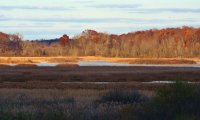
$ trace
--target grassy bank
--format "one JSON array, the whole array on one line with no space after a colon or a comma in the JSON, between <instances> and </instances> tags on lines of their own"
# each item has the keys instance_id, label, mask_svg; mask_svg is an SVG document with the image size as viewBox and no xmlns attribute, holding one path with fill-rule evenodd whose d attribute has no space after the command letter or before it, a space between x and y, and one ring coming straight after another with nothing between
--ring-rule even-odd
<instances>
[{"instance_id":1,"label":"grassy bank","mask_svg":"<svg viewBox=\"0 0 200 120\"><path fill-rule=\"evenodd\" d=\"M200 59L198 58L124 58L108 57L88 56L86 57L0 57L0 64L31 64L44 62L53 63L64 63L73 62L77 62L80 60L102 60L112 62L130 63L131 64L197 64L195 63L200 61Z\"/></svg>"},{"instance_id":2,"label":"grassy bank","mask_svg":"<svg viewBox=\"0 0 200 120\"><path fill-rule=\"evenodd\" d=\"M63 63L72 62L76 62L80 59L76 57L0 57L0 63L3 64L29 64L40 63L44 62L53 63Z\"/></svg>"}]
</instances>

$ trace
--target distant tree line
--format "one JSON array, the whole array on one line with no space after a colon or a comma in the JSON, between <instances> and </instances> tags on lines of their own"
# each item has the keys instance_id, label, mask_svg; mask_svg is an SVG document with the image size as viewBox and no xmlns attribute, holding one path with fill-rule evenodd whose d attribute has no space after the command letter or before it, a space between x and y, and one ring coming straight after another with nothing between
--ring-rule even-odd
<instances>
[{"instance_id":1,"label":"distant tree line","mask_svg":"<svg viewBox=\"0 0 200 120\"><path fill-rule=\"evenodd\" d=\"M60 39L50 40L44 41L46 40L34 41L22 41L22 36L19 34L15 34L9 35L4 33L0 33L0 56L94 56L117 57L200 57L200 28L194 28L185 26L180 28L168 28L159 30L155 29L148 30L144 31L133 32L126 34L119 35L97 32L93 30L84 30L81 34L76 36L71 39L67 35L63 35Z\"/></svg>"}]
</instances>

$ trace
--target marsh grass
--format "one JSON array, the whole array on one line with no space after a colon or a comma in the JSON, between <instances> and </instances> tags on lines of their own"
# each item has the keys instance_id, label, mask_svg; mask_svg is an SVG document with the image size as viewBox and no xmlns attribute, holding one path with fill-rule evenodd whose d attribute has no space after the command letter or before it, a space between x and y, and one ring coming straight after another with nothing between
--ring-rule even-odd
<instances>
[{"instance_id":1,"label":"marsh grass","mask_svg":"<svg viewBox=\"0 0 200 120\"><path fill-rule=\"evenodd\" d=\"M131 61L128 63L133 64L196 64L196 62L192 60L187 60L181 59L177 60L177 59L172 60L168 59L138 59L136 60Z\"/></svg>"},{"instance_id":2,"label":"marsh grass","mask_svg":"<svg viewBox=\"0 0 200 120\"><path fill-rule=\"evenodd\" d=\"M99 90L73 89L69 90L47 89L35 89L31 90L23 89L0 89L0 119L3 120L66 120L131 120L199 120L200 106L200 90L198 86L191 84L179 82L177 83L168 85L158 89L153 96L144 96L148 93L145 93L131 89L127 90L118 90L114 89L106 90Z\"/></svg>"},{"instance_id":3,"label":"marsh grass","mask_svg":"<svg viewBox=\"0 0 200 120\"><path fill-rule=\"evenodd\" d=\"M64 119L71 120L103 120L101 119L108 120L116 120L119 116L119 111L122 107L122 104L121 106L117 106L114 104L107 104L101 103L97 106L96 106L92 103L97 100L100 96L108 92L109 91L87 90L69 90L65 91L59 90L29 90L17 89L13 90L5 89L1 89L0 94L1 95L0 100L0 119L3 120L53 120L66 120Z\"/></svg>"}]
</instances>

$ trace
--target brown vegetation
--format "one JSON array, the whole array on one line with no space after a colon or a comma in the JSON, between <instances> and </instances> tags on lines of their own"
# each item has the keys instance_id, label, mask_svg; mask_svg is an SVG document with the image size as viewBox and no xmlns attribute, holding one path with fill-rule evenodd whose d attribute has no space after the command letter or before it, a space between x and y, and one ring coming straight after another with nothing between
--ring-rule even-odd
<instances>
[{"instance_id":1,"label":"brown vegetation","mask_svg":"<svg viewBox=\"0 0 200 120\"><path fill-rule=\"evenodd\" d=\"M71 63L67 64L59 64L55 67L78 67L79 65L74 63Z\"/></svg>"},{"instance_id":2,"label":"brown vegetation","mask_svg":"<svg viewBox=\"0 0 200 120\"><path fill-rule=\"evenodd\" d=\"M148 89L150 90L160 86L162 84L147 84L142 82L159 81L194 81L199 82L200 73L199 68L185 67L144 67L85 67L46 67L24 66L16 66L12 67L8 67L0 68L0 88L15 88L38 89L42 88L49 89L79 89L101 89L122 88L126 89L128 88L143 89Z\"/></svg>"},{"instance_id":3,"label":"brown vegetation","mask_svg":"<svg viewBox=\"0 0 200 120\"><path fill-rule=\"evenodd\" d=\"M4 64L0 64L0 68L9 67L11 66Z\"/></svg>"},{"instance_id":4,"label":"brown vegetation","mask_svg":"<svg viewBox=\"0 0 200 120\"><path fill-rule=\"evenodd\" d=\"M195 64L200 61L200 59L198 58L126 58L108 57L85 56L83 57L0 57L0 63L3 64L29 64L42 63L46 62L47 63L52 63L69 64L76 64L78 61L83 60L101 60L111 62L122 63L139 64Z\"/></svg>"},{"instance_id":5,"label":"brown vegetation","mask_svg":"<svg viewBox=\"0 0 200 120\"><path fill-rule=\"evenodd\" d=\"M196 62L191 60L175 60L177 59L173 60L163 60L159 59L155 60L156 59L152 60L154 59L137 59L137 60L129 62L131 64L196 64Z\"/></svg>"},{"instance_id":6,"label":"brown vegetation","mask_svg":"<svg viewBox=\"0 0 200 120\"><path fill-rule=\"evenodd\" d=\"M37 65L33 64L17 64L16 67L21 68L27 67L28 68L33 67L37 67Z\"/></svg>"},{"instance_id":7,"label":"brown vegetation","mask_svg":"<svg viewBox=\"0 0 200 120\"><path fill-rule=\"evenodd\" d=\"M30 120L28 119L35 120L98 120L106 120L104 119L113 120L118 120L120 117L120 111L127 106L135 103L139 104L145 101L147 97L143 96L144 91L134 91L128 90L120 91L120 95L124 95L118 100L116 99L115 94L119 94L113 90L89 90L85 89L77 90L71 89L67 90L33 89L35 90L19 89L0 89L0 109L1 107L0 116L0 120L9 120L7 119L16 120ZM110 101L114 98L114 102ZM127 98L132 98L128 101ZM115 93L110 95L109 93Z\"/></svg>"},{"instance_id":8,"label":"brown vegetation","mask_svg":"<svg viewBox=\"0 0 200 120\"><path fill-rule=\"evenodd\" d=\"M23 50L22 41L21 42L22 38L22 35L18 34L10 34L0 33L0 56L17 56L21 55L21 54Z\"/></svg>"},{"instance_id":9,"label":"brown vegetation","mask_svg":"<svg viewBox=\"0 0 200 120\"><path fill-rule=\"evenodd\" d=\"M0 57L0 63L3 64L29 64L40 63L44 62L53 63L63 63L76 62L80 59L82 58L74 57Z\"/></svg>"}]
</instances>

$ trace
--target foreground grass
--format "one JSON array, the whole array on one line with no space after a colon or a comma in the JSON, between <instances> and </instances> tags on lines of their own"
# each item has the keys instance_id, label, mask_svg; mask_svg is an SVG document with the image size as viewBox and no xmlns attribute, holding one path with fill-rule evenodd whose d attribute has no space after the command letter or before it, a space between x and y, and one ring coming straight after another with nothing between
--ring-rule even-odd
<instances>
[{"instance_id":1,"label":"foreground grass","mask_svg":"<svg viewBox=\"0 0 200 120\"><path fill-rule=\"evenodd\" d=\"M58 90L29 90L15 89L11 90L7 89L2 89L0 92L1 97L0 98L0 119L3 120L117 120L120 116L120 112L123 108L129 104L136 104L135 102L136 100L138 104L142 102L145 97L134 91L123 91L124 97L120 99L121 95L121 91L111 90L112 95L108 90L64 90L66 91ZM126 102L127 99L130 102Z\"/></svg>"},{"instance_id":2,"label":"foreground grass","mask_svg":"<svg viewBox=\"0 0 200 120\"><path fill-rule=\"evenodd\" d=\"M177 83L165 86L155 91L155 94L147 97L146 95L140 92L133 90L78 90L35 90L13 89L0 89L0 119L3 120L200 120L199 112L200 114L200 91L198 86L186 83Z\"/></svg>"}]
</instances>

